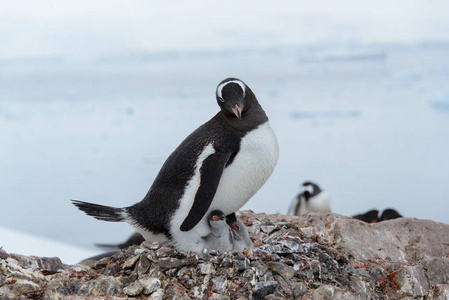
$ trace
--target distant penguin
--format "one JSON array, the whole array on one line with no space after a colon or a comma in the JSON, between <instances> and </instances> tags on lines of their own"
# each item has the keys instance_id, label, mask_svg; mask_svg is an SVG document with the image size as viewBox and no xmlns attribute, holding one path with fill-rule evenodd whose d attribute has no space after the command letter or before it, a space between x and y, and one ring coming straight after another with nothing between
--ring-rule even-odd
<instances>
[{"instance_id":1,"label":"distant penguin","mask_svg":"<svg viewBox=\"0 0 449 300\"><path fill-rule=\"evenodd\" d=\"M216 91L216 100L221 110L210 120L191 133L174 151L165 162L143 200L129 207L117 208L72 200L79 209L100 220L115 222L127 222L132 225L148 240L168 241L180 250L202 251L205 245L203 237L207 236L211 231L208 221L208 215L215 210L221 210L228 216L239 209L261 188L271 175L277 162L279 150L276 136L270 126L268 118L251 89L242 80L235 78L227 78L218 84Z\"/></svg>"},{"instance_id":2,"label":"distant penguin","mask_svg":"<svg viewBox=\"0 0 449 300\"><path fill-rule=\"evenodd\" d=\"M402 216L396 210L392 209L385 209L382 213L380 217L379 216L379 211L377 210L371 210L363 214L359 214L352 217L354 218L368 223L375 223L383 221L392 219L401 218Z\"/></svg>"},{"instance_id":3,"label":"distant penguin","mask_svg":"<svg viewBox=\"0 0 449 300\"><path fill-rule=\"evenodd\" d=\"M371 210L363 214L359 214L352 217L352 218L357 219L364 222L369 223L377 223L379 220L378 216L379 212L378 210Z\"/></svg>"},{"instance_id":4,"label":"distant penguin","mask_svg":"<svg viewBox=\"0 0 449 300\"><path fill-rule=\"evenodd\" d=\"M402 215L398 213L395 209L385 209L382 213L379 219L379 221L391 220L392 219L401 218L402 216Z\"/></svg>"},{"instance_id":5,"label":"distant penguin","mask_svg":"<svg viewBox=\"0 0 449 300\"><path fill-rule=\"evenodd\" d=\"M300 216L310 212L315 212L330 213L330 195L326 191L322 191L320 187L316 184L308 181L303 183L301 187L300 192L295 199L291 202L287 215Z\"/></svg>"}]
</instances>

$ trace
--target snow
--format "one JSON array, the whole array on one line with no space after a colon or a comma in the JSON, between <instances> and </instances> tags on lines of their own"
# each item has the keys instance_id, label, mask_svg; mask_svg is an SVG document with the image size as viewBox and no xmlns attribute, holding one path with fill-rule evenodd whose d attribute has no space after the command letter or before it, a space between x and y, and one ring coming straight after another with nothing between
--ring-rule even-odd
<instances>
[{"instance_id":1,"label":"snow","mask_svg":"<svg viewBox=\"0 0 449 300\"><path fill-rule=\"evenodd\" d=\"M24 255L44 257L59 257L64 264L75 264L86 258L99 254L98 250L97 252L79 247L74 246L73 244L63 243L46 238L6 228L0 227L0 234L2 242L5 245L0 244L0 247L8 253L14 253Z\"/></svg>"},{"instance_id":2,"label":"snow","mask_svg":"<svg viewBox=\"0 0 449 300\"><path fill-rule=\"evenodd\" d=\"M274 173L267 183L243 208L259 212L284 213L304 180L315 181L331 194L331 210L344 215L352 215L374 209L396 208L403 215L448 223L447 198L449 191L449 116L446 109L449 92L449 25L447 1L377 1L369 4L352 0L305 3L284 0L283 4L260 1L229 1L218 4L203 0L154 4L146 1L20 1L0 3L0 170L1 227L87 249L96 253L95 243L121 243L134 231L126 224L100 222L79 212L68 200L75 199L114 206L128 206L142 199L166 158L189 133L216 113L215 88L220 81L229 76L241 78L252 88L267 113L280 145L280 158ZM0 240L6 251L25 238L7 238L2 234ZM25 246L17 244L16 253L31 254Z\"/></svg>"}]
</instances>

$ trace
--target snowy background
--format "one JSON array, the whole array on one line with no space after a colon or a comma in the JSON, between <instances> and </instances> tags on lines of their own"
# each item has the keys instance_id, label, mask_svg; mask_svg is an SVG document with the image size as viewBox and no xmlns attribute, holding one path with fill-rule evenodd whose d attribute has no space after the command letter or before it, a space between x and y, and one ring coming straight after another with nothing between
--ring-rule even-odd
<instances>
[{"instance_id":1,"label":"snowy background","mask_svg":"<svg viewBox=\"0 0 449 300\"><path fill-rule=\"evenodd\" d=\"M268 182L243 208L258 212L284 213L303 181L314 180L332 195L332 211L344 215L352 215L374 209L396 208L402 215L449 223L449 62L449 2L444 0L363 2L354 0L302 2L298 1L213 1L207 0L155 2L139 0L131 1L6 1L0 0L0 173L1 229L0 244L7 251L50 256L56 254L16 246L26 238L14 231L98 252L93 243L119 243L133 232L128 224L100 222L79 212L68 200L75 199L121 207L141 201L165 159L189 133L212 117L218 110L214 95L216 86L222 79L231 76L239 77L252 88L269 117L280 143L280 157L277 168ZM62 260L75 263L73 255Z\"/></svg>"}]
</instances>

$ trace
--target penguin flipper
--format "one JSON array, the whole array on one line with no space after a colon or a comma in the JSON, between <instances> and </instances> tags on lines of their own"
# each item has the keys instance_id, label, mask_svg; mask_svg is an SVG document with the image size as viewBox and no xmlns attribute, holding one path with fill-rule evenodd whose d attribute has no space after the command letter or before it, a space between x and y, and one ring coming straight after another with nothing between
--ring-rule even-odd
<instances>
[{"instance_id":1,"label":"penguin flipper","mask_svg":"<svg viewBox=\"0 0 449 300\"><path fill-rule=\"evenodd\" d=\"M188 231L195 227L204 216L208 209L215 195L223 170L232 153L230 152L216 152L209 156L204 160L200 169L200 185L195 196L194 202L186 218L180 227L180 231Z\"/></svg>"},{"instance_id":2,"label":"penguin flipper","mask_svg":"<svg viewBox=\"0 0 449 300\"><path fill-rule=\"evenodd\" d=\"M120 222L125 221L125 213L123 208L117 208L90 203L77 200L71 200L74 205L79 209L84 212L88 215L100 220L112 222Z\"/></svg>"}]
</instances>

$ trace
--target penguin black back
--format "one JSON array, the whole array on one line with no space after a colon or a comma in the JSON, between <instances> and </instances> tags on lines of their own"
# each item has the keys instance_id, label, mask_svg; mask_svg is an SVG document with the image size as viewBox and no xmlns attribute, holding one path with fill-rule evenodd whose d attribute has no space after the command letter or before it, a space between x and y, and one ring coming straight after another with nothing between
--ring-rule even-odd
<instances>
[{"instance_id":1,"label":"penguin black back","mask_svg":"<svg viewBox=\"0 0 449 300\"><path fill-rule=\"evenodd\" d=\"M78 201L74 203L77 207L98 219L109 221L125 221L133 225L147 239L151 239L160 234L175 242L182 249L199 249L199 242L190 242L188 236L194 236L195 241L200 241L200 236L204 236L206 228L204 222L189 235L182 233L190 231L203 219L210 207L231 214L239 209L265 182L272 173L278 157L278 146L276 137L268 123L268 118L251 89L238 78L228 78L219 83L216 90L216 100L221 110L217 114L186 137L166 160L146 195L140 202L126 208L114 208ZM239 167L233 167L237 159ZM210 206L214 199L214 207ZM222 181L222 174L226 180Z\"/></svg>"}]
</instances>

